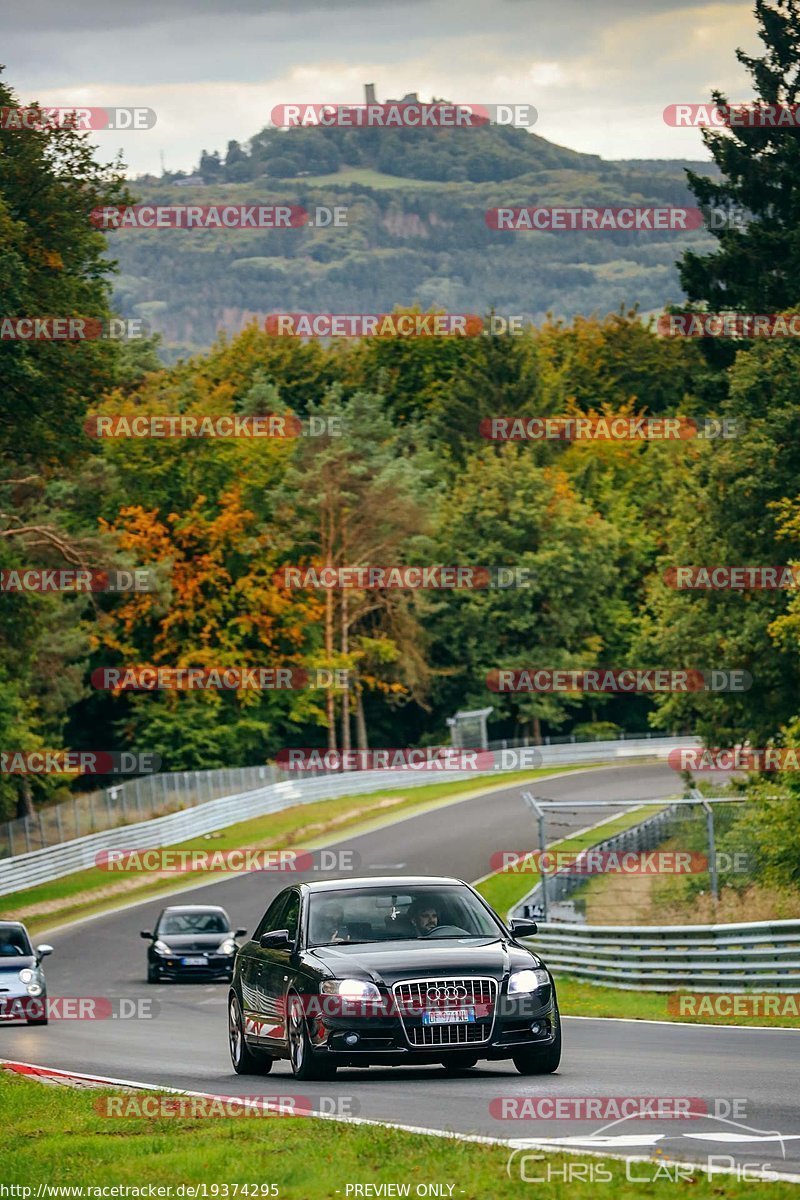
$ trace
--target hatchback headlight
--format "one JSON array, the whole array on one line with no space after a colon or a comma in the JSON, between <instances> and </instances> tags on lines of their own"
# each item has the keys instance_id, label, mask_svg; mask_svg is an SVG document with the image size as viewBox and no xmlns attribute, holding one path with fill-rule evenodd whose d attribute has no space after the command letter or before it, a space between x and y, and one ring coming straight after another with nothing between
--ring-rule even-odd
<instances>
[{"instance_id":1,"label":"hatchback headlight","mask_svg":"<svg viewBox=\"0 0 800 1200\"><path fill-rule=\"evenodd\" d=\"M237 947L235 941L232 939L227 939L219 945L218 953L225 955L232 955L236 953Z\"/></svg>"},{"instance_id":2,"label":"hatchback headlight","mask_svg":"<svg viewBox=\"0 0 800 1200\"><path fill-rule=\"evenodd\" d=\"M320 991L324 994L334 995L361 1000L380 1000L380 992L376 985L368 981L347 978L340 980L327 980L322 982Z\"/></svg>"},{"instance_id":3,"label":"hatchback headlight","mask_svg":"<svg viewBox=\"0 0 800 1200\"><path fill-rule=\"evenodd\" d=\"M43 990L42 985L37 982L32 982L27 984L27 990L28 994L35 997L41 995Z\"/></svg>"},{"instance_id":4,"label":"hatchback headlight","mask_svg":"<svg viewBox=\"0 0 800 1200\"><path fill-rule=\"evenodd\" d=\"M153 948L157 953L166 955L173 954L169 946L159 939L153 943Z\"/></svg>"},{"instance_id":5,"label":"hatchback headlight","mask_svg":"<svg viewBox=\"0 0 800 1200\"><path fill-rule=\"evenodd\" d=\"M22 968L19 973L19 977L20 981L26 984L30 984L35 978L35 972L29 968Z\"/></svg>"},{"instance_id":6,"label":"hatchback headlight","mask_svg":"<svg viewBox=\"0 0 800 1200\"><path fill-rule=\"evenodd\" d=\"M548 984L549 980L548 972L542 968L526 969L515 972L510 976L508 984L508 994L528 993Z\"/></svg>"}]
</instances>

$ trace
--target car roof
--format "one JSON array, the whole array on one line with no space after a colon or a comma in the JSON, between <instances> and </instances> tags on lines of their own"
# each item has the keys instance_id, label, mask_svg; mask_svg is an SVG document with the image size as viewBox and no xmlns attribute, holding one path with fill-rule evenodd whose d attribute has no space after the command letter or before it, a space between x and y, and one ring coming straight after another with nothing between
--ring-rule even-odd
<instances>
[{"instance_id":1,"label":"car roof","mask_svg":"<svg viewBox=\"0 0 800 1200\"><path fill-rule=\"evenodd\" d=\"M324 880L301 883L302 888L310 893L327 892L367 888L395 886L400 890L411 887L423 886L434 887L440 885L464 885L464 881L454 877L424 876L377 876Z\"/></svg>"},{"instance_id":2,"label":"car roof","mask_svg":"<svg viewBox=\"0 0 800 1200\"><path fill-rule=\"evenodd\" d=\"M0 929L4 929L11 928L24 930L27 934L26 926L21 922L13 921L0 920Z\"/></svg>"}]
</instances>

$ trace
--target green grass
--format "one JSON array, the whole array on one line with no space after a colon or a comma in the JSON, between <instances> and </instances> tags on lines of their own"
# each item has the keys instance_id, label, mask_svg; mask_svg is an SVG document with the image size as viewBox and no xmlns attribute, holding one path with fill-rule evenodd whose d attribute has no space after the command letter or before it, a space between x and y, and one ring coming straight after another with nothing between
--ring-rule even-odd
<instances>
[{"instance_id":1,"label":"green grass","mask_svg":"<svg viewBox=\"0 0 800 1200\"><path fill-rule=\"evenodd\" d=\"M800 1016L787 1015L779 1017L723 1015L682 1015L668 1010L668 995L664 993L630 991L596 985L574 978L560 975L556 977L560 1010L565 1015L595 1017L612 1017L645 1020L666 1020L679 1023L722 1025L743 1025L757 1027L800 1028ZM691 990L700 993L704 990L699 987ZM764 993L772 995L769 989L764 989Z\"/></svg>"},{"instance_id":2,"label":"green grass","mask_svg":"<svg viewBox=\"0 0 800 1200\"><path fill-rule=\"evenodd\" d=\"M171 1186L173 1198L179 1185L206 1184L205 1197L234 1197L233 1184L275 1185L281 1200L345 1200L347 1184L408 1184L412 1197L418 1184L452 1184L454 1200L497 1200L543 1193L506 1174L509 1152L505 1147L468 1143L371 1126L356 1126L308 1118L187 1118L105 1117L93 1107L117 1092L45 1087L36 1082L0 1072L0 1122L14 1134L5 1141L0 1169L3 1184L36 1188L40 1184L92 1186ZM790 1183L750 1183L717 1174L712 1180L699 1169L678 1183L664 1178L665 1167L654 1162L637 1164L636 1176L659 1176L649 1183L629 1183L623 1162L533 1152L539 1161L526 1160L526 1170L543 1176L549 1168L555 1178L546 1195L586 1200L597 1195L597 1184L587 1181L563 1183L555 1173L567 1164L602 1165L613 1175L613 1198L651 1197L655 1200L710 1199L739 1200L756 1195L779 1197L792 1195ZM436 1082L444 1099L448 1088L464 1086L439 1078ZM512 1134L498 1121L498 1136L519 1136L517 1129Z\"/></svg>"},{"instance_id":3,"label":"green grass","mask_svg":"<svg viewBox=\"0 0 800 1200\"><path fill-rule=\"evenodd\" d=\"M293 807L233 825L206 836L180 843L172 849L226 850L247 847L313 849L330 842L341 832L362 833L415 811L424 811L449 800L520 784L567 770L586 770L586 765L511 772L496 782L482 779L391 789L374 793L346 796ZM23 919L31 932L48 930L77 917L101 912L130 900L170 893L203 881L203 874L157 876L145 874L138 876L90 868L41 885L0 897L0 919ZM121 881L133 886L119 891ZM205 878L216 879L221 876L216 873Z\"/></svg>"},{"instance_id":4,"label":"green grass","mask_svg":"<svg viewBox=\"0 0 800 1200\"><path fill-rule=\"evenodd\" d=\"M682 1015L668 1011L668 993L639 992L596 985L566 976L556 975L560 1008L564 1016L611 1017L633 1019L668 1020L681 1023L762 1026L781 1028L800 1028L800 1015L743 1017L735 1014ZM507 871L494 874L477 884L477 889L502 917L526 895L540 878L538 871ZM573 853L586 849L642 820L641 811L632 810L604 822L583 833L548 844L548 848ZM691 989L701 993L701 988Z\"/></svg>"},{"instance_id":5,"label":"green grass","mask_svg":"<svg viewBox=\"0 0 800 1200\"><path fill-rule=\"evenodd\" d=\"M540 879L538 869L531 869L533 864L526 860L522 865L529 869L500 871L488 877L477 885L477 889L500 915L504 916L512 906L524 898ZM635 809L602 822L599 829L595 826L579 835L574 835L548 844L547 849L578 853L642 821L642 809Z\"/></svg>"},{"instance_id":6,"label":"green grass","mask_svg":"<svg viewBox=\"0 0 800 1200\"><path fill-rule=\"evenodd\" d=\"M315 176L304 176L294 180L280 180L281 185L286 186L291 183L298 185L322 186L358 184L378 189L415 188L413 189L459 187L459 184L446 184L439 181L433 181L390 175L371 168L359 167L346 167L338 172Z\"/></svg>"}]
</instances>

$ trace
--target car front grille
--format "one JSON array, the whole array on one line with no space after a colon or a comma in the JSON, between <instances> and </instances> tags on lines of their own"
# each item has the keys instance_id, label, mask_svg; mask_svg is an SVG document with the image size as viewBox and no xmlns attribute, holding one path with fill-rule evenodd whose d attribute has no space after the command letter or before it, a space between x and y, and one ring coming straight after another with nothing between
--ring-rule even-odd
<instances>
[{"instance_id":1,"label":"car front grille","mask_svg":"<svg viewBox=\"0 0 800 1200\"><path fill-rule=\"evenodd\" d=\"M408 1042L413 1047L444 1047L488 1042L493 1028L497 981L487 977L448 977L432 979L422 979L398 982L393 987L393 994ZM422 1024L422 1012L426 1009L446 1010L454 1007L469 1007L475 1009L476 1021L471 1023L426 1025Z\"/></svg>"}]
</instances>

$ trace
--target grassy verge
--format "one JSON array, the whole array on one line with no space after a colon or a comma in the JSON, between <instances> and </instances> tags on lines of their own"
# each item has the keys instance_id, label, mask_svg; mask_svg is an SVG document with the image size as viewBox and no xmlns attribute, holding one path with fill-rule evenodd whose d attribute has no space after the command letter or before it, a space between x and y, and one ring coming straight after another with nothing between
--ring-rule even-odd
<instances>
[{"instance_id":1,"label":"grassy verge","mask_svg":"<svg viewBox=\"0 0 800 1200\"><path fill-rule=\"evenodd\" d=\"M667 1010L668 996L664 993L630 991L595 985L572 977L556 976L559 1004L563 1015L595 1017L612 1017L645 1020L665 1020L680 1023L785 1028L800 1028L800 1015L771 1016L705 1015L701 1013L682 1015ZM764 994L773 995L769 990L765 989ZM703 989L693 989L699 994Z\"/></svg>"},{"instance_id":2,"label":"grassy verge","mask_svg":"<svg viewBox=\"0 0 800 1200\"><path fill-rule=\"evenodd\" d=\"M356 1126L304 1118L195 1118L102 1117L93 1107L115 1092L52 1088L0 1072L0 1114L4 1127L15 1131L3 1149L2 1183L30 1187L34 1196L38 1185L127 1186L169 1185L174 1198L178 1185L207 1185L202 1197L234 1197L234 1184L262 1185L256 1195L268 1195L270 1183L281 1200L321 1200L346 1196L348 1185L408 1184L412 1197L418 1184L443 1184L442 1193L466 1200L520 1196L519 1153L508 1175L508 1149L414 1134L372 1126ZM683 1170L684 1179L676 1183L656 1161L637 1164L630 1173L653 1182L629 1182L624 1162L527 1152L525 1173L554 1179L548 1194L591 1198L598 1192L589 1170L598 1171L600 1163L612 1175L615 1196L627 1200L635 1196L736 1200L760 1194L771 1197L790 1196L790 1184L741 1182L732 1177ZM563 1183L566 1164L583 1165L584 1179ZM373 1189L359 1194L381 1194Z\"/></svg>"},{"instance_id":3,"label":"grassy verge","mask_svg":"<svg viewBox=\"0 0 800 1200\"><path fill-rule=\"evenodd\" d=\"M689 1012L685 1015L667 1010L667 993L638 992L596 985L566 976L557 976L560 1009L565 1016L610 1017L632 1019L666 1020L687 1023L765 1026L780 1028L800 1028L800 1015L744 1017L735 1013L708 1015ZM528 893L538 878L538 871L530 869L532 865L529 861L525 870L512 869L494 874L477 884L477 889L502 916ZM579 852L639 822L642 818L642 810L623 813L585 832L550 844L548 848L569 852ZM610 886L605 876L589 881L581 890L581 895ZM626 923L626 917L617 912L613 922L598 919L592 923ZM684 920L703 923L695 914L686 913Z\"/></svg>"},{"instance_id":4,"label":"grassy verge","mask_svg":"<svg viewBox=\"0 0 800 1200\"><path fill-rule=\"evenodd\" d=\"M588 769L586 764L505 774L502 781L482 779L391 789L370 794L347 796L296 806L236 824L211 834L181 843L171 849L226 850L257 847L277 850L293 847L312 849L331 841L340 832L359 834L414 811L421 811L456 798L504 788L565 771ZM204 877L197 871L178 876L174 872L112 875L108 870L90 868L29 889L0 896L0 919L22 919L32 932L53 928L76 917L98 913L135 899L142 899L196 885ZM208 879L219 878L218 872Z\"/></svg>"},{"instance_id":5,"label":"grassy verge","mask_svg":"<svg viewBox=\"0 0 800 1200\"><path fill-rule=\"evenodd\" d=\"M505 871L497 872L479 883L476 888L500 915L504 916L512 906L521 900L539 880L539 872L531 860L527 859ZM642 821L645 815L641 809L632 810L611 818L578 835L574 835L548 844L548 849L577 853ZM650 806L647 815L659 810Z\"/></svg>"}]
</instances>

